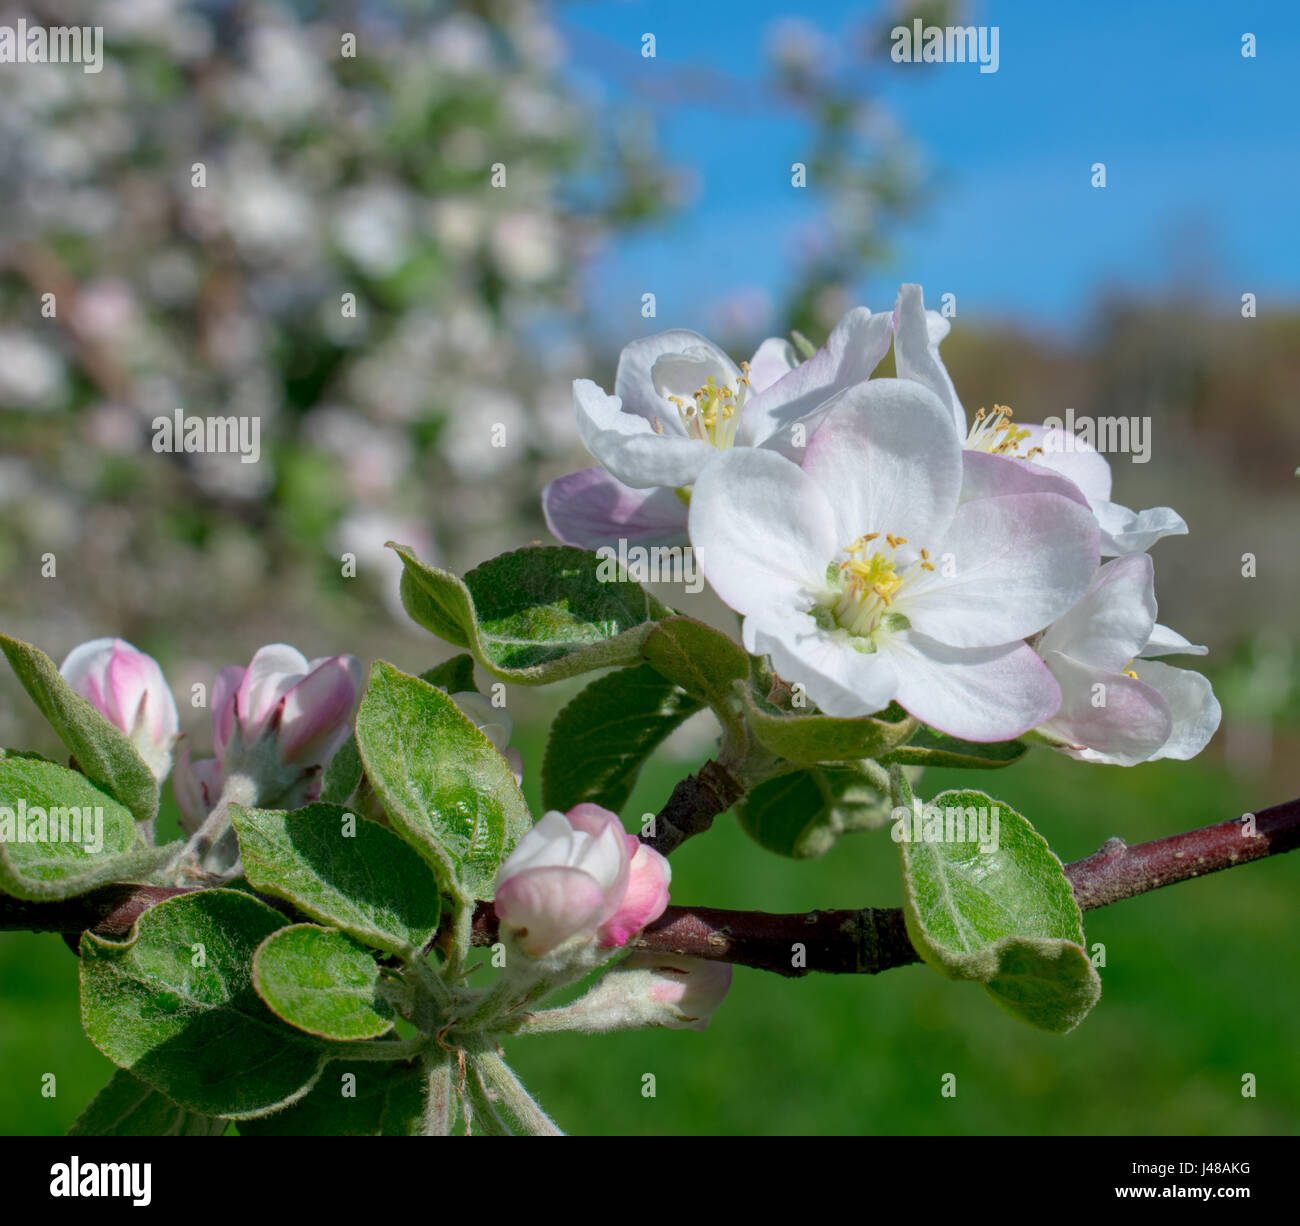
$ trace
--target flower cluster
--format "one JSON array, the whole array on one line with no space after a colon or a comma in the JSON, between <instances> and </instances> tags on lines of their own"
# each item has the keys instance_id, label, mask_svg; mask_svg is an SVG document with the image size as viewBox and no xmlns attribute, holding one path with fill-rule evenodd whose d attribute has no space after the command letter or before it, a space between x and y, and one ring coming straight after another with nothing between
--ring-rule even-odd
<instances>
[{"instance_id":1,"label":"flower cluster","mask_svg":"<svg viewBox=\"0 0 1300 1226\"><path fill-rule=\"evenodd\" d=\"M1078 758L1120 764L1197 754L1219 725L1219 705L1203 676L1150 660L1152 656L1205 651L1157 623L1150 546L1163 536L1188 531L1170 507L1135 512L1113 501L1109 461L1083 439L1058 428L1020 424L1003 405L968 419L938 352L949 321L924 307L920 286L904 285L892 312L849 311L817 353L800 363L791 345L772 338L739 367L701 335L677 329L637 341L623 349L612 396L585 379L573 385L579 432L600 466L552 482L542 497L548 523L561 541L589 548L617 543L693 545L701 569L721 599L743 616L743 643L831 716L865 716L897 703L931 727L969 741L996 742L1030 734ZM872 377L892 344L897 378Z\"/></svg>"}]
</instances>

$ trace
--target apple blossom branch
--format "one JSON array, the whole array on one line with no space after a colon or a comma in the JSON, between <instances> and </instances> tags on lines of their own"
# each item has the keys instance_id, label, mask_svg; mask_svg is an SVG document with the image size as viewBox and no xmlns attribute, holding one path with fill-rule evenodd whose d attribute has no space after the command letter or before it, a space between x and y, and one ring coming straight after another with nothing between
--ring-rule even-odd
<instances>
[{"instance_id":1,"label":"apple blossom branch","mask_svg":"<svg viewBox=\"0 0 1300 1226\"><path fill-rule=\"evenodd\" d=\"M629 945L629 949L720 960L798 978L811 972L872 974L918 961L899 908L872 908L780 914L697 907L672 906ZM1295 849L1300 843L1300 798L1235 819L1133 846L1113 837L1092 855L1064 866L1081 909L1095 909L1172 884ZM124 885L105 888L75 899L58 902L29 902L0 896L0 930L54 931L69 934L89 929L106 937L124 936L144 911L165 899L191 891L187 888ZM474 919L473 943L487 946L497 939L497 919L490 903L480 902ZM804 959L793 958L795 945L803 946ZM268 902L288 912L285 903L269 897Z\"/></svg>"}]
</instances>

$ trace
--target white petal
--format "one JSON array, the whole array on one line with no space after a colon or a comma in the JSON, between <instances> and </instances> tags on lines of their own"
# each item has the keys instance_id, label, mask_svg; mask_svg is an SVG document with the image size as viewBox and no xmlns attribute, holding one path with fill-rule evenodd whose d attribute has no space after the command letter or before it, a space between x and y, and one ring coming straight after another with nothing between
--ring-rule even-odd
<instances>
[{"instance_id":1,"label":"white petal","mask_svg":"<svg viewBox=\"0 0 1300 1226\"><path fill-rule=\"evenodd\" d=\"M1177 632L1157 623L1154 627L1147 642L1139 654L1144 658L1173 654L1204 655L1208 654L1208 647L1194 644Z\"/></svg>"},{"instance_id":2,"label":"white petal","mask_svg":"<svg viewBox=\"0 0 1300 1226\"><path fill-rule=\"evenodd\" d=\"M750 395L756 395L765 390L798 365L797 355L791 342L777 336L765 340L754 354L750 364Z\"/></svg>"},{"instance_id":3,"label":"white petal","mask_svg":"<svg viewBox=\"0 0 1300 1226\"><path fill-rule=\"evenodd\" d=\"M700 569L724 603L745 615L775 606L786 608L810 603L806 593L822 591L826 586L825 570L836 551L833 514L827 500L811 478L790 461L767 450L744 448L721 453L702 473L693 490L689 518L690 535Z\"/></svg>"},{"instance_id":4,"label":"white petal","mask_svg":"<svg viewBox=\"0 0 1300 1226\"><path fill-rule=\"evenodd\" d=\"M1153 757L1185 760L1194 757L1204 748L1220 725L1221 709L1208 679L1194 671L1175 668L1156 661L1136 660L1132 667L1142 681L1156 688L1167 702L1173 716L1173 727L1169 738Z\"/></svg>"},{"instance_id":5,"label":"white petal","mask_svg":"<svg viewBox=\"0 0 1300 1226\"><path fill-rule=\"evenodd\" d=\"M803 421L811 429L810 416L845 389L868 379L889 348L891 336L891 317L888 312L873 314L865 308L854 308L839 321L822 349L764 390L750 397L743 408L737 441L745 445L758 445L778 435L787 435L793 423ZM789 443L779 448L790 455Z\"/></svg>"},{"instance_id":6,"label":"white petal","mask_svg":"<svg viewBox=\"0 0 1300 1226\"><path fill-rule=\"evenodd\" d=\"M936 569L921 575L897 597L897 610L909 618L915 630L957 647L994 646L1036 633L1068 610L1083 594L1097 567L1097 528L1087 507L1056 494L1035 493L988 498L961 504L947 533L931 545L931 559Z\"/></svg>"},{"instance_id":7,"label":"white petal","mask_svg":"<svg viewBox=\"0 0 1300 1226\"><path fill-rule=\"evenodd\" d=\"M497 884L528 869L552 866L572 866L575 849L575 832L564 814L553 810L546 813L521 839L519 843L503 863L498 873Z\"/></svg>"},{"instance_id":8,"label":"white petal","mask_svg":"<svg viewBox=\"0 0 1300 1226\"><path fill-rule=\"evenodd\" d=\"M1127 766L1153 759L1167 740L1174 724L1168 703L1153 686L1119 673L1093 667L1053 651L1046 656L1046 663L1060 684L1062 693L1061 709L1039 729L1044 736L1061 743L1059 747L1070 756L1087 761ZM1101 699L1105 706L1095 705Z\"/></svg>"},{"instance_id":9,"label":"white petal","mask_svg":"<svg viewBox=\"0 0 1300 1226\"><path fill-rule=\"evenodd\" d=\"M1153 583L1153 565L1148 555L1133 555L1126 558L1116 559L1099 567L1083 597L1045 632L1037 644L1040 654L1060 652L1085 665L1113 673L1122 672L1150 640L1155 623L1156 605Z\"/></svg>"},{"instance_id":10,"label":"white petal","mask_svg":"<svg viewBox=\"0 0 1300 1226\"><path fill-rule=\"evenodd\" d=\"M844 633L833 634L822 630L808 613L777 617L770 614L745 619L744 642L752 654L771 655L774 671L787 683L802 685L807 696L823 713L841 718L868 715L887 707L897 691L898 679L892 660L879 652L865 653L855 650Z\"/></svg>"},{"instance_id":11,"label":"white petal","mask_svg":"<svg viewBox=\"0 0 1300 1226\"><path fill-rule=\"evenodd\" d=\"M846 391L810 441L802 468L817 484L834 508L838 549L845 549L861 535L877 531L906 537L917 550L940 538L950 523L959 498L962 476L962 451L960 442L947 426L945 409L934 395L917 384L894 379L874 379Z\"/></svg>"},{"instance_id":12,"label":"white petal","mask_svg":"<svg viewBox=\"0 0 1300 1226\"><path fill-rule=\"evenodd\" d=\"M687 543L687 505L674 487L657 487L634 489L620 482L601 467L596 466L557 479L546 486L542 496L543 513L550 531L564 543L587 549L597 549L604 545L615 545L621 539L632 545L677 545Z\"/></svg>"},{"instance_id":13,"label":"white petal","mask_svg":"<svg viewBox=\"0 0 1300 1226\"><path fill-rule=\"evenodd\" d=\"M1059 426L1048 427L1035 424L1017 423L1030 432L1028 439L1020 445L1024 453L1037 447L1043 450L1032 462L1060 474L1075 484L1092 504L1109 499L1112 483L1112 476L1108 460L1083 439Z\"/></svg>"},{"instance_id":14,"label":"white petal","mask_svg":"<svg viewBox=\"0 0 1300 1226\"><path fill-rule=\"evenodd\" d=\"M635 488L658 486L682 487L692 484L701 468L714 454L713 446L704 440L688 438L675 412L663 415L659 421L665 433L657 433L650 420L624 410L618 397L608 396L591 380L575 380L574 399L579 433L589 452L619 481Z\"/></svg>"},{"instance_id":15,"label":"white petal","mask_svg":"<svg viewBox=\"0 0 1300 1226\"><path fill-rule=\"evenodd\" d=\"M987 497L1036 492L1056 493L1088 507L1087 499L1074 483L1059 474L1033 462L968 449L962 452L963 476L960 500L965 502Z\"/></svg>"},{"instance_id":16,"label":"white petal","mask_svg":"<svg viewBox=\"0 0 1300 1226\"><path fill-rule=\"evenodd\" d=\"M673 329L633 341L622 349L616 374L614 393L621 400L624 411L651 421L672 408L655 389L653 371L657 362L665 356L689 353L708 357L718 370L726 372L726 381L734 385L740 373L731 359L704 336L686 329ZM689 396L701 385L697 383L680 394Z\"/></svg>"},{"instance_id":17,"label":"white petal","mask_svg":"<svg viewBox=\"0 0 1300 1226\"><path fill-rule=\"evenodd\" d=\"M881 652L893 660L899 677L897 701L920 720L949 735L978 743L1010 740L1039 725L1056 711L1060 702L1060 688L1038 655L1023 642L976 648L954 648L912 631L881 637Z\"/></svg>"},{"instance_id":18,"label":"white petal","mask_svg":"<svg viewBox=\"0 0 1300 1226\"><path fill-rule=\"evenodd\" d=\"M899 377L920 383L938 397L947 411L949 421L956 436L964 440L967 432L966 415L938 351L938 343L948 330L940 325L938 314L924 310L922 289L919 285L905 284L900 289L895 314L895 330L894 343L896 370Z\"/></svg>"},{"instance_id":19,"label":"white petal","mask_svg":"<svg viewBox=\"0 0 1300 1226\"><path fill-rule=\"evenodd\" d=\"M1188 531L1186 523L1172 508L1161 507L1135 512L1128 508L1110 501L1093 501L1093 508L1102 531L1101 553L1105 556L1125 555L1145 551L1166 535L1185 535Z\"/></svg>"}]
</instances>

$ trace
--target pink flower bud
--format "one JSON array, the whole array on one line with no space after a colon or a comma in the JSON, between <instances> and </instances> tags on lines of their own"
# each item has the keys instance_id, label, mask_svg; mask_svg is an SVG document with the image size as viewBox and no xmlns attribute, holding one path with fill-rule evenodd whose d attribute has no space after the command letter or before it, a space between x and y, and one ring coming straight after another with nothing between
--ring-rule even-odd
<instances>
[{"instance_id":1,"label":"pink flower bud","mask_svg":"<svg viewBox=\"0 0 1300 1226\"><path fill-rule=\"evenodd\" d=\"M194 835L220 799L225 781L220 762L213 758L192 762L188 745L183 745L177 759L173 779L173 790L180 813L180 825L185 834Z\"/></svg>"},{"instance_id":2,"label":"pink flower bud","mask_svg":"<svg viewBox=\"0 0 1300 1226\"><path fill-rule=\"evenodd\" d=\"M628 887L616 913L599 931L602 946L611 947L622 946L636 933L661 916L668 905L671 868L665 857L644 844L635 835L625 834L630 859Z\"/></svg>"},{"instance_id":3,"label":"pink flower bud","mask_svg":"<svg viewBox=\"0 0 1300 1226\"><path fill-rule=\"evenodd\" d=\"M171 769L173 745L179 730L178 714L174 699L158 663L151 657L120 638L101 638L81 644L69 652L59 672L72 688L92 703L106 718L127 735L156 778L161 782Z\"/></svg>"},{"instance_id":4,"label":"pink flower bud","mask_svg":"<svg viewBox=\"0 0 1300 1226\"><path fill-rule=\"evenodd\" d=\"M663 1019L660 1023L670 1028L704 1030L714 1012L725 998L731 985L733 968L731 964L668 954L637 954L628 959L622 968L628 971L648 971L652 975L648 993L650 999L667 1008L675 1020Z\"/></svg>"},{"instance_id":5,"label":"pink flower bud","mask_svg":"<svg viewBox=\"0 0 1300 1226\"><path fill-rule=\"evenodd\" d=\"M549 811L523 838L498 871L494 906L504 928L512 929L525 952L539 957L580 935L592 936L618 912L627 891L631 862L626 835L617 816L595 805L578 805L567 815Z\"/></svg>"},{"instance_id":6,"label":"pink flower bud","mask_svg":"<svg viewBox=\"0 0 1300 1226\"><path fill-rule=\"evenodd\" d=\"M348 720L360 688L360 665L351 654L309 661L293 647L273 643L258 650L247 669L229 667L222 670L214 687L214 753L227 770L236 745L241 755L263 741L273 740L280 765L308 767L324 765L348 736Z\"/></svg>"}]
</instances>

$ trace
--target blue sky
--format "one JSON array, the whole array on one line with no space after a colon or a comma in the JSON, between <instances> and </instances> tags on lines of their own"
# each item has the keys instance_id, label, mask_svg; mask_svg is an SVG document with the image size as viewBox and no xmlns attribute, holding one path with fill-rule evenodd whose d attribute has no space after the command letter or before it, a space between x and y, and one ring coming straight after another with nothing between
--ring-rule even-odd
<instances>
[{"instance_id":1,"label":"blue sky","mask_svg":"<svg viewBox=\"0 0 1300 1226\"><path fill-rule=\"evenodd\" d=\"M1090 0L1086 3L991 0L970 7L967 22L999 26L1000 70L983 75L971 64L863 66L865 78L938 176L939 189L928 209L896 233L894 266L858 288L875 310L891 304L899 280L923 282L929 300L953 291L962 316L994 316L1065 336L1085 324L1101 292L1114 286L1152 292L1185 281L1233 307L1249 289L1261 304L1300 299L1300 119L1300 5L1291 0ZM699 176L690 208L666 229L620 240L599 259L591 295L611 328L629 325L645 289L658 295L658 325L710 329L718 293L755 287L773 292L789 274L796 234L819 217L819 198L790 187L789 168L807 149L807 126L749 93L746 98L652 104L664 152ZM585 0L560 7L575 79L599 97L626 98L662 87L664 67L696 66L702 92L709 88L711 61L735 78L757 80L765 32L774 20L802 13L834 39L881 5L829 0L813 5L727 0ZM1257 35L1257 58L1242 58L1241 37L1246 30ZM1106 162L1108 187L1090 186L1090 166ZM657 59L640 58L644 32L656 34Z\"/></svg>"}]
</instances>

